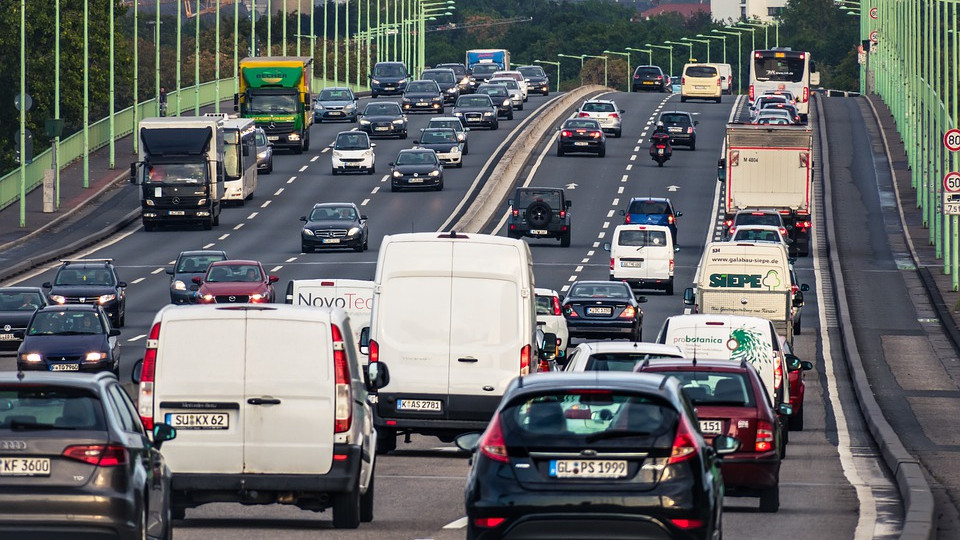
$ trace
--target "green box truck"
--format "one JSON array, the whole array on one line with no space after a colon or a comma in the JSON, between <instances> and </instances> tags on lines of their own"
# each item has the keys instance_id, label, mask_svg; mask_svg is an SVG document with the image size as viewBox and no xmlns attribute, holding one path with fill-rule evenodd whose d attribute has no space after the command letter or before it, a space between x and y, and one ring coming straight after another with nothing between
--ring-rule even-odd
<instances>
[{"instance_id":1,"label":"green box truck","mask_svg":"<svg viewBox=\"0 0 960 540\"><path fill-rule=\"evenodd\" d=\"M312 75L312 57L248 57L239 62L240 82L239 93L234 96L234 108L242 117L254 119L258 127L263 127L272 146L291 148L296 154L309 150L310 138L309 131L313 121L311 89Z\"/></svg>"}]
</instances>

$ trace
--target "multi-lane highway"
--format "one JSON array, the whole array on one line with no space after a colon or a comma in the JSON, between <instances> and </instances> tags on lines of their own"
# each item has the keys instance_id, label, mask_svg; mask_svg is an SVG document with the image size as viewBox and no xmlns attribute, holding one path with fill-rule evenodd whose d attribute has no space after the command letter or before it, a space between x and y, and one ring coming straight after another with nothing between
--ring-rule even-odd
<instances>
[{"instance_id":1,"label":"multi-lane highway","mask_svg":"<svg viewBox=\"0 0 960 540\"><path fill-rule=\"evenodd\" d=\"M409 140L377 140L377 175L332 175L326 145L339 130L352 129L355 124L323 124L313 127L314 149L302 155L275 155L274 174L261 176L255 197L243 207L226 208L215 230L164 230L148 233L135 226L76 256L113 257L129 286L122 371L126 382L133 362L142 356L145 335L155 312L169 301L167 268L181 249L222 248L232 257L259 259L270 273L279 276L279 296L289 279L323 277L372 279L380 240L389 233L438 230L458 208L481 169L510 132L548 99L532 96L526 108L495 131L473 130L463 168L445 170L444 192L390 192L387 165L401 148L409 148L430 115L411 115ZM632 196L669 196L683 215L679 222L676 296L651 291L644 306L644 340L652 341L665 317L682 312L681 290L691 281L704 244L716 232L716 168L725 122L740 115L741 102L726 96L723 103L679 103L678 95L609 93L625 112L622 138L608 138L606 157L556 155L552 139L537 149L519 182L535 186L564 186L573 204L572 246L562 249L556 241L531 241L537 285L562 291L575 279L608 279L609 255L601 248L622 218L618 213ZM781 473L781 509L776 515L758 513L756 499L726 499L723 522L728 539L806 536L826 538L879 537L897 533L900 503L875 451L847 382L833 313L824 270L822 229L815 224L818 245L796 265L801 282L812 285L804 309L804 333L796 338L796 354L815 363L815 370L807 375L805 431L792 433ZM391 455L378 457L375 520L354 531L333 530L329 516L282 506L248 507L232 504L209 505L188 511L186 520L176 522L175 539L264 538L450 539L463 537L463 486L468 467L467 456L433 438L415 437ZM307 213L313 202L352 201L370 218L370 250L300 254L298 217ZM679 148L662 169L647 157L647 140L658 112L675 108L695 112L699 121L697 151ZM39 284L52 278L50 267L17 278L19 283ZM12 359L0 359L0 369L13 369ZM503 235L502 224L494 219L495 232Z\"/></svg>"}]
</instances>

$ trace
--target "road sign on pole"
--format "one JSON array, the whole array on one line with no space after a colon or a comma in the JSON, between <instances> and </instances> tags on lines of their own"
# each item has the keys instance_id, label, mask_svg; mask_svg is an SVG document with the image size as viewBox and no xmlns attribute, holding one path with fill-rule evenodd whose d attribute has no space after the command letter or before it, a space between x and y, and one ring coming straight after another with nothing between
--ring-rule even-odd
<instances>
[{"instance_id":1,"label":"road sign on pole","mask_svg":"<svg viewBox=\"0 0 960 540\"><path fill-rule=\"evenodd\" d=\"M875 44L879 43L879 31L875 30L870 32L870 40Z\"/></svg>"},{"instance_id":2,"label":"road sign on pole","mask_svg":"<svg viewBox=\"0 0 960 540\"><path fill-rule=\"evenodd\" d=\"M960 172L953 171L946 174L943 179L943 190L946 192L960 192Z\"/></svg>"},{"instance_id":3,"label":"road sign on pole","mask_svg":"<svg viewBox=\"0 0 960 540\"><path fill-rule=\"evenodd\" d=\"M942 209L944 215L960 215L960 172L953 171L946 174L943 179L943 204Z\"/></svg>"},{"instance_id":4,"label":"road sign on pole","mask_svg":"<svg viewBox=\"0 0 960 540\"><path fill-rule=\"evenodd\" d=\"M877 7L874 7L870 8L869 13L870 18L875 20L878 19L878 9Z\"/></svg>"},{"instance_id":5,"label":"road sign on pole","mask_svg":"<svg viewBox=\"0 0 960 540\"><path fill-rule=\"evenodd\" d=\"M960 129L953 128L949 130L944 134L943 139L943 143L945 147L950 151L955 152L960 151Z\"/></svg>"}]
</instances>

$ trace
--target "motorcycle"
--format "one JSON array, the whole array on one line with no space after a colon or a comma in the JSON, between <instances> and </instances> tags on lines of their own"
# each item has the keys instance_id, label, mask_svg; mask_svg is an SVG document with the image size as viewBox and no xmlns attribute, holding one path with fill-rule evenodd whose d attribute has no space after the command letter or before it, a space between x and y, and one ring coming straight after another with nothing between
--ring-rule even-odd
<instances>
[{"instance_id":1,"label":"motorcycle","mask_svg":"<svg viewBox=\"0 0 960 540\"><path fill-rule=\"evenodd\" d=\"M670 144L670 136L664 133L654 133L651 137L651 143L649 151L651 158L657 163L659 167L662 167L665 162L669 160L672 155L672 148Z\"/></svg>"}]
</instances>

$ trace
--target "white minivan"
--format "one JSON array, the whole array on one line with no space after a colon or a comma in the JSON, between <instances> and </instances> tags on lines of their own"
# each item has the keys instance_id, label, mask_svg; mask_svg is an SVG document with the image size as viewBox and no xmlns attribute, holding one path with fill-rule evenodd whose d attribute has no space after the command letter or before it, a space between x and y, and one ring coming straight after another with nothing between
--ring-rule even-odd
<instances>
[{"instance_id":1,"label":"white minivan","mask_svg":"<svg viewBox=\"0 0 960 540\"><path fill-rule=\"evenodd\" d=\"M355 347L348 341L352 331L345 311L273 304L258 305L168 306L157 312L147 338L145 356L134 371L134 381L139 383L139 413L147 429L160 422L177 425L178 437L164 445L164 456L172 474L174 518L182 518L185 509L212 502L237 502L243 504L289 504L318 512L332 506L334 528L354 528L373 519L376 432L366 393L389 380L384 364L373 368L366 384Z\"/></svg>"},{"instance_id":2,"label":"white minivan","mask_svg":"<svg viewBox=\"0 0 960 540\"><path fill-rule=\"evenodd\" d=\"M395 448L397 434L417 433L436 436L447 443L460 433L485 429L510 380L536 370L539 354L532 255L525 242L500 236L452 233L411 233L385 236L380 248L375 280L372 322L369 332L368 353L370 366L382 361L390 365L390 382L379 390L375 412L379 438L378 449L385 452Z\"/></svg>"},{"instance_id":3,"label":"white minivan","mask_svg":"<svg viewBox=\"0 0 960 540\"><path fill-rule=\"evenodd\" d=\"M674 295L674 249L671 232L667 226L655 225L625 224L617 226L613 235L613 243L604 243L604 248L610 252L610 280L628 282L633 289L655 288L664 290L667 295Z\"/></svg>"}]
</instances>

